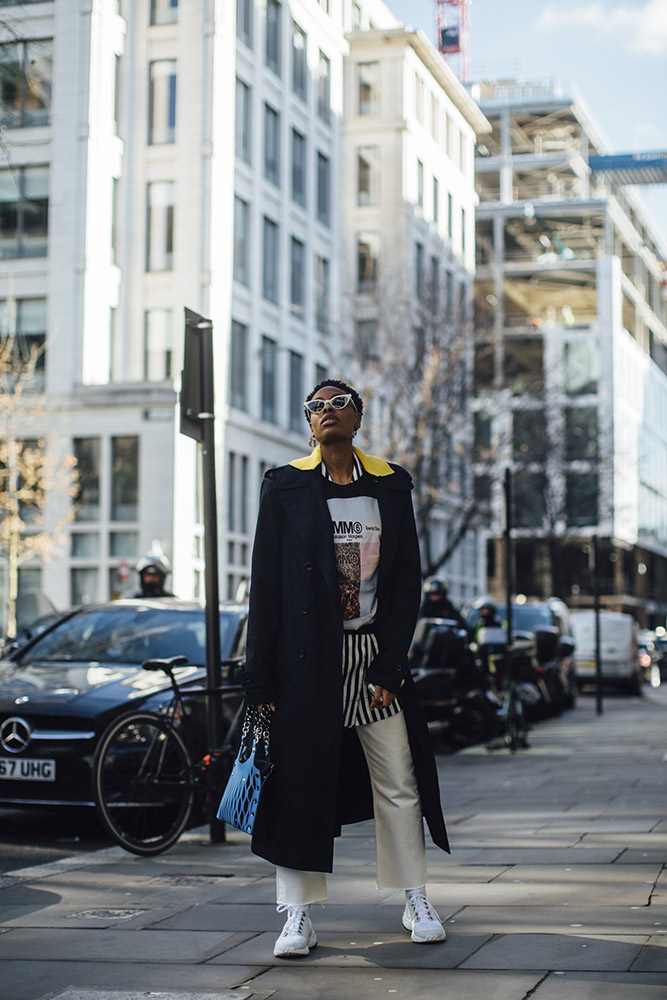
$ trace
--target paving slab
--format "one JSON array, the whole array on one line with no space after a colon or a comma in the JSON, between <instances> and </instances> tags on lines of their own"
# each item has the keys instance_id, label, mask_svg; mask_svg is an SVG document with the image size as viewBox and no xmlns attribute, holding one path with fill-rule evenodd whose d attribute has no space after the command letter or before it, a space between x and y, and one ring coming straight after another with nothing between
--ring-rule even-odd
<instances>
[{"instance_id":1,"label":"paving slab","mask_svg":"<svg viewBox=\"0 0 667 1000\"><path fill-rule=\"evenodd\" d=\"M125 991L108 991L67 989L53 995L53 1000L146 1000L147 992ZM228 991L214 993L170 993L159 992L160 1000L238 1000L239 993ZM253 993L245 993L246 997L252 998L258 995Z\"/></svg>"},{"instance_id":2,"label":"paving slab","mask_svg":"<svg viewBox=\"0 0 667 1000\"><path fill-rule=\"evenodd\" d=\"M650 974L567 972L550 974L531 995L531 1000L663 1000L667 994L667 984L664 977Z\"/></svg>"},{"instance_id":3,"label":"paving slab","mask_svg":"<svg viewBox=\"0 0 667 1000\"><path fill-rule=\"evenodd\" d=\"M650 938L637 957L632 967L632 971L643 972L656 972L667 973L667 937L657 935ZM667 997L667 974L665 977L665 993Z\"/></svg>"},{"instance_id":4,"label":"paving slab","mask_svg":"<svg viewBox=\"0 0 667 1000\"><path fill-rule=\"evenodd\" d=\"M522 934L538 931L542 933L610 935L623 934L665 935L667 945L667 907L625 906L598 906L596 902L582 905L502 907L464 906L447 920L447 931L454 924L459 933Z\"/></svg>"},{"instance_id":5,"label":"paving slab","mask_svg":"<svg viewBox=\"0 0 667 1000\"><path fill-rule=\"evenodd\" d=\"M482 973L457 971L397 970L385 971L353 968L346 971L343 978L339 969L288 967L268 971L252 983L252 987L273 990L272 1000L367 1000L519 1000L529 994L539 981L539 977L531 973Z\"/></svg>"},{"instance_id":6,"label":"paving slab","mask_svg":"<svg viewBox=\"0 0 667 1000\"><path fill-rule=\"evenodd\" d=\"M454 969L489 940L489 935L460 934L448 937L447 941L429 945L418 945L413 943L404 929L382 933L321 931L317 922L315 927L319 942L309 955L297 961L300 967L336 967L344 970L356 967L371 967L391 969ZM212 958L208 964L263 965L282 965L286 960L276 959L272 954L277 933L271 932L259 936Z\"/></svg>"},{"instance_id":7,"label":"paving slab","mask_svg":"<svg viewBox=\"0 0 667 1000\"><path fill-rule=\"evenodd\" d=\"M590 935L577 933L573 934L526 934L502 935L485 944L472 956L462 963L462 968L479 969L528 969L549 971L558 970L608 970L628 971L647 940L647 936L635 935Z\"/></svg>"},{"instance_id":8,"label":"paving slab","mask_svg":"<svg viewBox=\"0 0 667 1000\"><path fill-rule=\"evenodd\" d=\"M63 990L77 988L87 995L91 990L112 992L124 989L135 992L143 990L149 999L151 993L159 999L159 992L185 992L189 997L194 993L213 993L239 988L235 994L239 999L247 994L241 990L241 984L252 981L258 972L257 968L243 968L228 966L190 965L94 962L45 961L39 962L5 960L2 964L2 974L0 978L0 1000L44 1000ZM256 996L263 997L267 994L257 989Z\"/></svg>"},{"instance_id":9,"label":"paving slab","mask_svg":"<svg viewBox=\"0 0 667 1000\"><path fill-rule=\"evenodd\" d=\"M30 929L18 928L0 936L0 961L30 959L36 962L57 960L66 956L69 961L101 961L119 963L139 962L184 963L202 962L237 944L239 935L214 931L199 932L159 933L151 930L135 931L116 929L76 928L72 930L58 929Z\"/></svg>"}]
</instances>

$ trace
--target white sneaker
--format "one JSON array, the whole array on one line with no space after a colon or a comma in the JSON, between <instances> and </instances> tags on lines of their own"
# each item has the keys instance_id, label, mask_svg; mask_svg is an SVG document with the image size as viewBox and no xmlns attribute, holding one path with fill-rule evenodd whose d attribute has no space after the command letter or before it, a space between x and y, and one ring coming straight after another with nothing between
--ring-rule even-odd
<instances>
[{"instance_id":1,"label":"white sneaker","mask_svg":"<svg viewBox=\"0 0 667 1000\"><path fill-rule=\"evenodd\" d=\"M310 906L303 907L282 905L277 908L279 913L287 910L288 916L282 931L274 946L274 956L285 958L304 956L308 955L311 949L317 945L317 939L309 915Z\"/></svg>"},{"instance_id":2,"label":"white sneaker","mask_svg":"<svg viewBox=\"0 0 667 1000\"><path fill-rule=\"evenodd\" d=\"M412 941L418 943L434 943L446 940L446 933L442 923L436 911L428 899L423 888L406 892L406 904L402 919L403 926L410 931Z\"/></svg>"}]
</instances>

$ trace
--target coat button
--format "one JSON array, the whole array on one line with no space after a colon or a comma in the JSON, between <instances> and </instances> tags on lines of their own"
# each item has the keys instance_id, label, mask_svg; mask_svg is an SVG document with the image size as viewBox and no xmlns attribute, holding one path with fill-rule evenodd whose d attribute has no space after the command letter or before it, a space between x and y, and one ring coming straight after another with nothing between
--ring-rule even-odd
<instances>
[{"instance_id":1,"label":"coat button","mask_svg":"<svg viewBox=\"0 0 667 1000\"><path fill-rule=\"evenodd\" d=\"M401 664L397 664L394 669L397 673L401 673L403 668Z\"/></svg>"},{"instance_id":2,"label":"coat button","mask_svg":"<svg viewBox=\"0 0 667 1000\"><path fill-rule=\"evenodd\" d=\"M310 572L313 568L313 566L310 562L306 562L304 565L305 570Z\"/></svg>"},{"instance_id":3,"label":"coat button","mask_svg":"<svg viewBox=\"0 0 667 1000\"><path fill-rule=\"evenodd\" d=\"M305 658L305 651L301 648L300 647L297 651L297 657L301 659Z\"/></svg>"},{"instance_id":4,"label":"coat button","mask_svg":"<svg viewBox=\"0 0 667 1000\"><path fill-rule=\"evenodd\" d=\"M304 605L303 607L302 605L301 611L303 615L307 615L311 612L308 606Z\"/></svg>"}]
</instances>

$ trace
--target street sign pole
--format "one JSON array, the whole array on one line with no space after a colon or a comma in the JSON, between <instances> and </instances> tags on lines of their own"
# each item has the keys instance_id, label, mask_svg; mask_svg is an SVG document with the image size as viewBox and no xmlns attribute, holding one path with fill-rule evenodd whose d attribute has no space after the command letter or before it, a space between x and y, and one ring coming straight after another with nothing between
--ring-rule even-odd
<instances>
[{"instance_id":1,"label":"street sign pole","mask_svg":"<svg viewBox=\"0 0 667 1000\"><path fill-rule=\"evenodd\" d=\"M218 540L214 429L214 400L212 322L189 309L185 309L185 331L184 362L180 400L181 420L180 431L197 441L201 448L202 466L205 575L206 668L207 672L207 736L209 749L220 746L222 732L221 700L219 695L212 692L221 685L221 650L219 596Z\"/></svg>"},{"instance_id":2,"label":"street sign pole","mask_svg":"<svg viewBox=\"0 0 667 1000\"><path fill-rule=\"evenodd\" d=\"M599 541L596 533L592 538L592 575L594 606L595 630L596 699L596 713L600 716L603 712L602 681L601 645L600 626L600 598L599 575Z\"/></svg>"}]
</instances>

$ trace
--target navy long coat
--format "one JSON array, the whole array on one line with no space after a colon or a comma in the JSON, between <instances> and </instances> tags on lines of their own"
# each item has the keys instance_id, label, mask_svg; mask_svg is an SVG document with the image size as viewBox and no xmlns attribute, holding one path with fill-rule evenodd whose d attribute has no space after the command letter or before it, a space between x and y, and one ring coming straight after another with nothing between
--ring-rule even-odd
<instances>
[{"instance_id":1,"label":"navy long coat","mask_svg":"<svg viewBox=\"0 0 667 1000\"><path fill-rule=\"evenodd\" d=\"M319 446L310 456L265 473L253 552L246 666L244 685L250 704L276 702L271 725L271 758L275 767L262 792L252 839L252 851L276 865L307 871L332 871L334 839L343 824L367 819L373 816L371 786L365 759L354 729L342 728L342 653L343 631L331 521L323 490ZM375 479L382 524L377 616L374 628L379 641L379 653L367 671L367 680L400 694L424 813L434 843L449 852L439 793L436 766L428 732L407 664L407 654L418 614L421 581L418 544L411 498L412 481L405 470L355 450L366 469Z\"/></svg>"}]
</instances>

